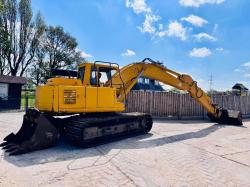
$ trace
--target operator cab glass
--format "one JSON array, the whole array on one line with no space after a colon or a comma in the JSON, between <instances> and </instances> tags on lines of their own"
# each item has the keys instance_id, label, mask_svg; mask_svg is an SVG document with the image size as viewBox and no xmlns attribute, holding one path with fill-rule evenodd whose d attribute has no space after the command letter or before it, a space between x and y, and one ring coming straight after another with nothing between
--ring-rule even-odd
<instances>
[{"instance_id":1,"label":"operator cab glass","mask_svg":"<svg viewBox=\"0 0 250 187\"><path fill-rule=\"evenodd\" d=\"M78 76L78 80L79 78L82 82L83 84L84 79L85 69L84 65L83 67L79 68Z\"/></svg>"},{"instance_id":2,"label":"operator cab glass","mask_svg":"<svg viewBox=\"0 0 250 187\"><path fill-rule=\"evenodd\" d=\"M119 69L119 65L117 64L107 62L97 61L93 62L95 63L90 63L86 62L79 65L79 67L77 75L78 79L84 84L82 85L90 85L96 87L113 87L112 84L112 77Z\"/></svg>"},{"instance_id":3,"label":"operator cab glass","mask_svg":"<svg viewBox=\"0 0 250 187\"><path fill-rule=\"evenodd\" d=\"M90 80L90 84L93 86L107 86L108 81L110 80L112 76L111 75L111 71L113 70L108 67L92 67L91 69Z\"/></svg>"}]
</instances>

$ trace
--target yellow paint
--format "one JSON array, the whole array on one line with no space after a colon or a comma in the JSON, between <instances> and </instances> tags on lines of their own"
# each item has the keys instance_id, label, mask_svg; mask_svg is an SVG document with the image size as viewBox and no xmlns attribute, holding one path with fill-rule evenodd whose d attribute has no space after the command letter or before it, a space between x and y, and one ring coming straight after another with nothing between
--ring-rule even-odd
<instances>
[{"instance_id":1,"label":"yellow paint","mask_svg":"<svg viewBox=\"0 0 250 187\"><path fill-rule=\"evenodd\" d=\"M36 96L36 102L35 107L41 111L45 112L66 113L72 114L75 113L98 112L120 112L125 110L123 102L118 102L116 96L116 89L109 86L103 86L99 87L95 85L91 86L90 83L91 68L94 66L90 63L84 63L79 66L79 68L85 68L84 77L83 81L79 79L73 78L64 78L60 77L52 78L47 81L46 85L37 87ZM96 64L95 67L97 68L104 67L109 68L109 66L100 64ZM116 67L112 67L113 70L117 69Z\"/></svg>"},{"instance_id":2,"label":"yellow paint","mask_svg":"<svg viewBox=\"0 0 250 187\"><path fill-rule=\"evenodd\" d=\"M81 86L82 84L80 80L75 78L62 78L58 77L60 78L54 78L48 79L48 80L46 84L47 85L55 86L56 85L62 85L77 86Z\"/></svg>"},{"instance_id":3,"label":"yellow paint","mask_svg":"<svg viewBox=\"0 0 250 187\"><path fill-rule=\"evenodd\" d=\"M120 112L125 110L124 104L123 104L125 97L135 84L140 76L144 76L149 78L154 79L182 90L188 91L192 97L206 108L212 114L216 115L216 107L212 105L210 99L202 89L197 86L196 82L188 75L178 73L158 64L138 62L127 65L120 70L115 66L99 63L84 63L79 65L79 72L84 68L84 76L83 80L74 78L53 78L49 79L46 85L37 87L36 98L36 108L45 112L65 113L72 114L77 113L100 112ZM117 71L112 77L112 78L102 85L94 84L96 85L91 85L90 76L91 78L91 72L94 68L97 72L110 68Z\"/></svg>"},{"instance_id":4,"label":"yellow paint","mask_svg":"<svg viewBox=\"0 0 250 187\"><path fill-rule=\"evenodd\" d=\"M97 94L97 107L100 108L104 108L109 107L107 108L114 106L116 103L117 102L116 97L116 90L115 88L111 88L111 89L108 87L100 87L99 89L98 87Z\"/></svg>"},{"instance_id":5,"label":"yellow paint","mask_svg":"<svg viewBox=\"0 0 250 187\"><path fill-rule=\"evenodd\" d=\"M55 101L54 96L55 87L53 86L38 86L36 89L36 96L35 105L39 110L44 111L53 111L53 105Z\"/></svg>"},{"instance_id":6,"label":"yellow paint","mask_svg":"<svg viewBox=\"0 0 250 187\"><path fill-rule=\"evenodd\" d=\"M97 87L93 87L87 86L86 89L86 108L90 108L94 109L97 108L97 89L98 89Z\"/></svg>"},{"instance_id":7,"label":"yellow paint","mask_svg":"<svg viewBox=\"0 0 250 187\"><path fill-rule=\"evenodd\" d=\"M118 101L123 102L125 98L125 96L131 89L136 83L135 79L137 79L139 75L147 77L161 82L174 87L178 89L186 91L209 112L216 115L216 107L211 104L211 99L202 89L198 87L196 82L188 75L178 73L158 64L157 64L139 62L137 63L130 64L125 66L117 73L112 77L112 82L116 85L125 85L120 88L120 86L116 86L117 92ZM122 82L121 80L120 76L122 78Z\"/></svg>"}]
</instances>

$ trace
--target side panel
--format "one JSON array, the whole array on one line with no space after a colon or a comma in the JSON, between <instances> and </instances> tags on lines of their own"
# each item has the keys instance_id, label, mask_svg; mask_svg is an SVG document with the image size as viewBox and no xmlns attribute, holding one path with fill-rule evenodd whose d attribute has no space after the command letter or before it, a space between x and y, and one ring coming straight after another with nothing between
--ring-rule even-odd
<instances>
[{"instance_id":1,"label":"side panel","mask_svg":"<svg viewBox=\"0 0 250 187\"><path fill-rule=\"evenodd\" d=\"M101 112L120 112L125 110L123 103L117 102L116 95L116 90L113 88L98 87L84 86L50 86L47 85L43 86L38 86L36 93L36 108L42 111L46 112L65 113L72 114L76 113Z\"/></svg>"},{"instance_id":2,"label":"side panel","mask_svg":"<svg viewBox=\"0 0 250 187\"><path fill-rule=\"evenodd\" d=\"M36 89L36 94L35 107L41 111L53 111L53 102L54 86L38 86Z\"/></svg>"},{"instance_id":3,"label":"side panel","mask_svg":"<svg viewBox=\"0 0 250 187\"><path fill-rule=\"evenodd\" d=\"M98 90L98 100L97 107L100 108L115 107L116 94L115 89L111 88L103 87L99 87Z\"/></svg>"},{"instance_id":4,"label":"side panel","mask_svg":"<svg viewBox=\"0 0 250 187\"><path fill-rule=\"evenodd\" d=\"M85 109L85 90L83 86L58 86L59 106L59 112L80 111Z\"/></svg>"},{"instance_id":5,"label":"side panel","mask_svg":"<svg viewBox=\"0 0 250 187\"><path fill-rule=\"evenodd\" d=\"M86 106L87 110L89 108L95 109L97 106L97 89L99 88L95 87L87 86L86 89Z\"/></svg>"}]
</instances>

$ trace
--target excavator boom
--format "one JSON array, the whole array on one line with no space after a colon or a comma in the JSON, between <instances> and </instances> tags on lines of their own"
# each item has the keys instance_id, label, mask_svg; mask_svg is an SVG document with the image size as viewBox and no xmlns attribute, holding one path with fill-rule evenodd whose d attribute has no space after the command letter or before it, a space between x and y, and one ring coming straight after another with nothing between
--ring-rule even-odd
<instances>
[{"instance_id":1,"label":"excavator boom","mask_svg":"<svg viewBox=\"0 0 250 187\"><path fill-rule=\"evenodd\" d=\"M242 125L242 120L241 113L238 111L222 109L216 105L212 104L211 98L199 87L198 88L197 82L193 80L191 76L185 74L181 74L167 68L160 64L161 63L156 62L149 58L145 58L142 62L133 63L128 65L124 67L112 77L112 83L115 85L124 85L121 87L117 87L117 94L118 100L122 102L125 98L132 88L136 83L139 77L143 76L155 80L157 80L163 83L174 87L180 90L187 91L190 95L193 98L203 106L208 112L208 116L212 121L220 123L229 123L235 125Z\"/></svg>"}]
</instances>

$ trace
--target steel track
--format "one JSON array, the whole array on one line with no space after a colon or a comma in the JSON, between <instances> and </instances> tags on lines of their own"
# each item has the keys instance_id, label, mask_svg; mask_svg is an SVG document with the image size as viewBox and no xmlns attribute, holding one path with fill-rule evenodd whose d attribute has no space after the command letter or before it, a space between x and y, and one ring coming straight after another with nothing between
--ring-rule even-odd
<instances>
[{"instance_id":1,"label":"steel track","mask_svg":"<svg viewBox=\"0 0 250 187\"><path fill-rule=\"evenodd\" d=\"M69 118L65 119L67 124L64 128L64 135L68 141L75 145L83 147L90 147L96 144L105 143L130 136L134 136L140 134L146 134L151 130L152 126L152 119L150 115L142 113L107 113L105 114L90 114L74 116Z\"/></svg>"}]
</instances>

